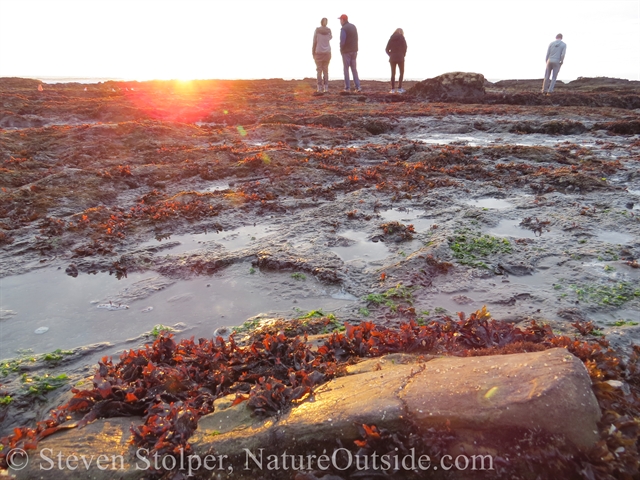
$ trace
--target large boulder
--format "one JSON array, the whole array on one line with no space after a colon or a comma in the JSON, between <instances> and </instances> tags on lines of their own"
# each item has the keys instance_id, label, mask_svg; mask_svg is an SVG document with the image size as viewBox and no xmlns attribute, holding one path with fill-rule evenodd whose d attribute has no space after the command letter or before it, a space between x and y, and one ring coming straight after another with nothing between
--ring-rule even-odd
<instances>
[{"instance_id":1,"label":"large boulder","mask_svg":"<svg viewBox=\"0 0 640 480\"><path fill-rule=\"evenodd\" d=\"M596 443L600 409L592 391L590 378L583 363L566 350L558 348L541 352L481 357L434 357L399 354L367 360L346 368L346 374L316 388L314 394L280 416L264 419L255 417L246 402L235 403L235 395L217 399L214 413L202 417L192 438L193 462L186 458L179 471L186 476L197 471L198 460L215 454L215 472L228 478L241 479L257 478L265 473L257 463L257 458L280 458L284 455L320 455L324 451L335 452L339 445L350 448L360 436L358 426L365 424L396 432L408 432L410 423L424 432L448 423L457 436L451 455L462 448L468 453L489 454L496 438L511 438L520 432L534 430L563 436L578 448L588 449ZM131 480L147 478L148 468L143 453L130 444L131 432L128 425L141 425L142 418L113 418L98 420L84 428L56 433L39 443L36 452L30 451L28 465L21 470L9 469L19 479L100 479L117 478ZM455 478L474 478L472 474Z\"/></svg>"},{"instance_id":2,"label":"large boulder","mask_svg":"<svg viewBox=\"0 0 640 480\"><path fill-rule=\"evenodd\" d=\"M485 95L485 79L482 74L463 72L451 72L418 83L408 90L407 93L433 101L481 101Z\"/></svg>"},{"instance_id":3,"label":"large boulder","mask_svg":"<svg viewBox=\"0 0 640 480\"><path fill-rule=\"evenodd\" d=\"M424 370L412 378L400 395L407 406L408 413L425 429L436 426L448 421L455 432L468 431L477 441L484 435L492 435L512 429L542 430L552 434L560 434L579 447L589 450L599 439L597 423L601 415L599 406L592 390L590 377L583 363L565 349L556 348L540 352L508 355L465 358L449 357L433 360L427 363Z\"/></svg>"}]
</instances>

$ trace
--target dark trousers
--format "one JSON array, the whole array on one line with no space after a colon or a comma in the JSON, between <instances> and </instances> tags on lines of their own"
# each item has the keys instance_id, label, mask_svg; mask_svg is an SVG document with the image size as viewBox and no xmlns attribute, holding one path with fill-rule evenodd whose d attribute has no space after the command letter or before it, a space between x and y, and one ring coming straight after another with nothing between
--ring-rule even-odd
<instances>
[{"instance_id":1,"label":"dark trousers","mask_svg":"<svg viewBox=\"0 0 640 480\"><path fill-rule=\"evenodd\" d=\"M402 88L402 84L404 75L404 60L398 62L390 61L391 69L391 85L393 90L395 87L395 80L396 66L400 67L399 68L399 73L398 88Z\"/></svg>"}]
</instances>

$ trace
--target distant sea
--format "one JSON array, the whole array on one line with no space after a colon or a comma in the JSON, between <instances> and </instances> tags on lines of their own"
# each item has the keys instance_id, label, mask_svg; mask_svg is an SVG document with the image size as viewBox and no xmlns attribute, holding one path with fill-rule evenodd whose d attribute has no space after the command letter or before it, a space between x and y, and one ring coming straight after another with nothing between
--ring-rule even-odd
<instances>
[{"instance_id":1,"label":"distant sea","mask_svg":"<svg viewBox=\"0 0 640 480\"><path fill-rule=\"evenodd\" d=\"M129 79L117 78L112 78L104 77L106 78L96 77L50 77L44 76L40 77L31 76L22 78L32 78L40 80L44 83L48 84L65 83L80 83L87 84L104 82L109 81L129 81Z\"/></svg>"},{"instance_id":2,"label":"distant sea","mask_svg":"<svg viewBox=\"0 0 640 480\"><path fill-rule=\"evenodd\" d=\"M123 81L138 81L142 82L146 81L150 81L149 79L141 80L110 77L54 77L44 76L40 77L32 76L24 76L23 78L30 78L40 80L44 83L48 84L65 83L74 83L91 84L110 81L122 82ZM363 80L368 80L386 82L390 80L387 78L363 78ZM425 78L405 78L405 81L421 81ZM487 79L489 82L494 83L504 79ZM566 79L558 79L564 83L567 83L572 80ZM283 80L301 80L299 79L287 78ZM341 80L341 78L337 77L332 80Z\"/></svg>"}]
</instances>

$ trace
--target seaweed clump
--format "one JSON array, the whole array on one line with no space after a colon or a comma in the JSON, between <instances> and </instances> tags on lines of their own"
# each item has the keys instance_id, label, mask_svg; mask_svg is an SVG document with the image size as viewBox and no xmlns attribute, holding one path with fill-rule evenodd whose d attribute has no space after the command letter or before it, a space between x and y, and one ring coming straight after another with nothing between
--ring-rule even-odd
<instances>
[{"instance_id":1,"label":"seaweed clump","mask_svg":"<svg viewBox=\"0 0 640 480\"><path fill-rule=\"evenodd\" d=\"M589 452L574 453L558 438L546 438L542 432L529 432L528 445L504 446L511 459L497 458L493 478L526 478L526 471L554 468L556 472L588 472L587 478L629 478L639 474L637 442L640 435L640 346L636 348L625 366L603 338L588 336L589 324L574 324L584 338L555 335L549 326L533 321L524 329L495 319L483 308L467 317L460 312L457 319L445 316L422 326L412 320L393 330L367 322L356 326L345 323L345 332L333 332L320 347L315 348L303 337L257 331L244 346L237 344L232 335L227 342L223 338L174 341L171 333L161 332L151 346L123 353L117 363L106 357L100 361L93 378L93 388L85 390L72 389L73 396L69 402L51 411L49 417L35 426L16 428L14 434L0 439L0 467L7 468L6 452L13 448L34 449L38 441L62 429L80 427L98 418L121 416L142 416L144 423L132 427L133 443L149 450L151 454L176 456L190 450L189 440L201 416L211 412L216 398L236 393L236 403L246 401L256 415L269 416L281 414L294 403L313 393L315 387L342 373L342 367L357 357L371 357L400 352L469 356L517 353L561 347L576 355L587 366L603 415L600 425L600 442ZM445 426L442 431L385 433L372 426L363 427L364 439L357 442L356 447L381 449L419 441L428 446L444 445L454 434ZM523 468L523 477L511 476L515 464Z\"/></svg>"}]
</instances>

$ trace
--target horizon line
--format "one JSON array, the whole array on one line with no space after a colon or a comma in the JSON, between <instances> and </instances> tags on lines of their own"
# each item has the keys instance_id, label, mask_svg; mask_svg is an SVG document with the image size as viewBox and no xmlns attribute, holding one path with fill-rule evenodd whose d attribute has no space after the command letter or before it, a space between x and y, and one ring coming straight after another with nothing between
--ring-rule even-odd
<instances>
[{"instance_id":1,"label":"horizon line","mask_svg":"<svg viewBox=\"0 0 640 480\"><path fill-rule=\"evenodd\" d=\"M130 79L118 77L98 76L43 76L29 75L25 76L17 75L0 75L0 79L5 78L13 78L33 80L39 80L45 83L101 83L110 81L117 82L143 82L166 81L178 81L182 82L197 81L247 81L270 80L293 81L303 81L307 80L315 82L315 78L311 77L295 78L285 78L281 77L261 78L197 78L187 79L173 78L169 79L165 78L143 79ZM542 81L543 77L537 78L506 78L492 79L485 77L485 80L494 83L501 81ZM601 76L595 77L579 77L571 79L559 79L557 80L566 83L583 78L610 78L618 80L626 80L631 82L638 81L633 79ZM375 77L370 78L360 78L364 81L370 81L389 82L389 78ZM410 78L405 78L404 81L417 82L423 81L428 79ZM331 81L342 82L341 77ZM54 82L48 82L45 80L54 80Z\"/></svg>"}]
</instances>

